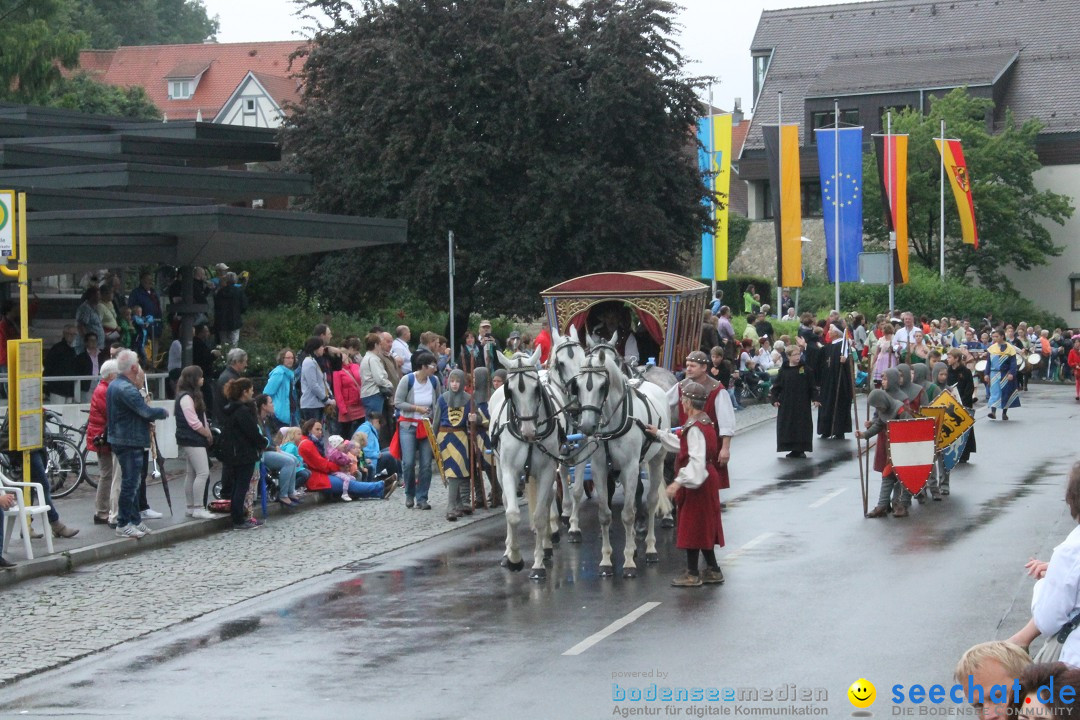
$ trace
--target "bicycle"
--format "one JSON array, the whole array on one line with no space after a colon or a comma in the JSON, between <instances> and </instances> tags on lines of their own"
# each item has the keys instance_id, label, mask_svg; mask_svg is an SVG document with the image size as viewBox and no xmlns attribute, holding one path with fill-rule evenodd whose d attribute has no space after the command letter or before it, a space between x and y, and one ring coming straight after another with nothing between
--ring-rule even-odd
<instances>
[{"instance_id":1,"label":"bicycle","mask_svg":"<svg viewBox=\"0 0 1080 720\"><path fill-rule=\"evenodd\" d=\"M74 442L63 436L52 433L45 433L43 448L45 455L45 469L52 497L61 498L73 492L84 479L95 489L97 485L86 477L84 456ZM22 469L22 462L13 462L6 452L0 455L0 466L5 474L14 479L21 479Z\"/></svg>"},{"instance_id":2,"label":"bicycle","mask_svg":"<svg viewBox=\"0 0 1080 720\"><path fill-rule=\"evenodd\" d=\"M58 498L65 497L76 489L80 483L85 482L93 488L97 489L97 481L86 472L88 449L85 444L88 421L80 428L65 424L60 414L47 409L43 412L46 427L44 441L47 458L46 471L49 478L52 495ZM56 430L50 430L48 426L54 426Z\"/></svg>"}]
</instances>

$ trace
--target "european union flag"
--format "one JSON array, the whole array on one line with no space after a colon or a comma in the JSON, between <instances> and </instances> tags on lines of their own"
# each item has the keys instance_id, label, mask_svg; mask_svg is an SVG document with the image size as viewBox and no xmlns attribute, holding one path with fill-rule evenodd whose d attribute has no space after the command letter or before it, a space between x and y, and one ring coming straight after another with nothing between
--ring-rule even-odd
<instances>
[{"instance_id":1,"label":"european union flag","mask_svg":"<svg viewBox=\"0 0 1080 720\"><path fill-rule=\"evenodd\" d=\"M858 258L863 248L863 238L862 127L843 128L820 128L815 130L818 149L818 158L822 195L822 210L824 218L828 275L829 282L835 282L836 256L836 239L839 234L839 282L859 282Z\"/></svg>"}]
</instances>

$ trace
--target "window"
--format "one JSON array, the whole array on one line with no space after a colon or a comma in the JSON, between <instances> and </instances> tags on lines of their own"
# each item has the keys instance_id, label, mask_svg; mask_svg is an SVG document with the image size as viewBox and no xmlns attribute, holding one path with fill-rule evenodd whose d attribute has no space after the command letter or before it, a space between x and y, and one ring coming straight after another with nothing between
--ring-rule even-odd
<instances>
[{"instance_id":1,"label":"window","mask_svg":"<svg viewBox=\"0 0 1080 720\"><path fill-rule=\"evenodd\" d=\"M189 99L193 93L193 80L173 80L169 81L169 99Z\"/></svg>"},{"instance_id":2,"label":"window","mask_svg":"<svg viewBox=\"0 0 1080 720\"><path fill-rule=\"evenodd\" d=\"M830 128L835 126L835 117L833 111L811 112L811 131L809 134L809 144L816 144L816 133L812 132L815 128ZM859 113L857 109L841 109L840 114L840 122L842 126L855 126L859 125Z\"/></svg>"},{"instance_id":3,"label":"window","mask_svg":"<svg viewBox=\"0 0 1080 720\"><path fill-rule=\"evenodd\" d=\"M766 76L768 70L771 57L771 52L753 54L753 97L755 105Z\"/></svg>"},{"instance_id":4,"label":"window","mask_svg":"<svg viewBox=\"0 0 1080 720\"><path fill-rule=\"evenodd\" d=\"M256 100L253 98L245 98L243 105L243 113L247 115L252 115L256 113Z\"/></svg>"},{"instance_id":5,"label":"window","mask_svg":"<svg viewBox=\"0 0 1080 720\"><path fill-rule=\"evenodd\" d=\"M804 181L800 188L802 218L815 217L822 217L823 213L822 209L821 188L819 181ZM767 180L762 182L764 202L762 219L774 219L771 194L771 183Z\"/></svg>"},{"instance_id":6,"label":"window","mask_svg":"<svg viewBox=\"0 0 1080 720\"><path fill-rule=\"evenodd\" d=\"M1080 311L1080 275L1074 274L1070 275L1071 299L1071 307L1072 311Z\"/></svg>"}]
</instances>

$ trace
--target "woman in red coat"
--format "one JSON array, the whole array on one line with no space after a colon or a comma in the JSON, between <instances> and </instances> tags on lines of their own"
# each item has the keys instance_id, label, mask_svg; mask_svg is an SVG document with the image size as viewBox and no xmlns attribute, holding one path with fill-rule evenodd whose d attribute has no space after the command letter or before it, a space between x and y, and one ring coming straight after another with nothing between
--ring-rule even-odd
<instances>
[{"instance_id":1,"label":"woman in red coat","mask_svg":"<svg viewBox=\"0 0 1080 720\"><path fill-rule=\"evenodd\" d=\"M700 383L691 382L682 387L681 405L687 417L679 438L669 431L650 426L646 429L655 435L666 448L677 451L674 480L666 489L667 494L674 499L677 510L677 547L687 551L687 571L673 580L672 585L678 587L696 587L706 584L721 584L725 580L716 560L715 547L724 545L719 495L720 477L715 465L705 460L718 456L719 442L715 427L704 410L709 393ZM708 565L702 574L698 569L699 557L703 554Z\"/></svg>"},{"instance_id":2,"label":"woman in red coat","mask_svg":"<svg viewBox=\"0 0 1080 720\"><path fill-rule=\"evenodd\" d=\"M114 476L112 454L111 449L107 442L98 442L105 439L107 420L107 408L106 397L108 386L116 376L118 371L115 361L110 360L102 364L100 371L100 380L92 395L86 435L87 447L98 454L99 476L95 500L94 524L105 524L109 523L110 501ZM120 474L116 473L118 498Z\"/></svg>"},{"instance_id":3,"label":"woman in red coat","mask_svg":"<svg viewBox=\"0 0 1080 720\"><path fill-rule=\"evenodd\" d=\"M331 490L330 473L337 472L340 468L325 457L325 448L322 441L323 433L323 426L320 420L310 419L303 423L301 427L304 437L297 448L306 468L311 472L306 485L308 492Z\"/></svg>"},{"instance_id":4,"label":"woman in red coat","mask_svg":"<svg viewBox=\"0 0 1080 720\"><path fill-rule=\"evenodd\" d=\"M340 425L340 435L350 439L365 417L365 409L361 399L361 383L359 366L347 357L344 361L340 355L330 355L330 364L334 395L338 414L337 419Z\"/></svg>"}]
</instances>

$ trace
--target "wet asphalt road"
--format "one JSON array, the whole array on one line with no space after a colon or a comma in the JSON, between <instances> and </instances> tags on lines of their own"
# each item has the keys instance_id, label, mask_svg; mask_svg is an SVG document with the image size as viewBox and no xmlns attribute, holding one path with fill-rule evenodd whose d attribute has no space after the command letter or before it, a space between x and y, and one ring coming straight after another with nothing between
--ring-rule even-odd
<instances>
[{"instance_id":1,"label":"wet asphalt road","mask_svg":"<svg viewBox=\"0 0 1080 720\"><path fill-rule=\"evenodd\" d=\"M915 506L909 519L864 520L852 440L820 442L809 460L787 460L775 454L772 422L736 438L724 522L728 545L719 556L728 583L689 590L667 585L684 563L669 530L659 536L660 565L643 566L637 580L598 577L599 542L594 501L583 509L584 545L560 544L546 584L499 568L505 526L497 519L218 612L0 690L0 717L471 718L607 718L620 708L648 706L667 717L733 710L732 703L614 703L613 686L773 688L794 684L828 699L811 704L826 717L851 717L846 688L865 676L879 688L874 716L890 717L889 686L951 682L951 667L964 649L978 641L1006 638L1026 621L1031 587L1021 568L1031 554L1045 559L1072 527L1062 501L1065 472L1078 455L1070 432L1080 411L1066 388L1034 386L1007 425L978 416L979 453L953 474L953 493L946 501ZM576 655L562 654L635 610L640 617ZM613 530L613 545L621 549L622 527ZM742 707L765 707L779 703L747 702ZM879 484L870 479L871 506ZM522 547L531 553L531 532Z\"/></svg>"}]
</instances>

